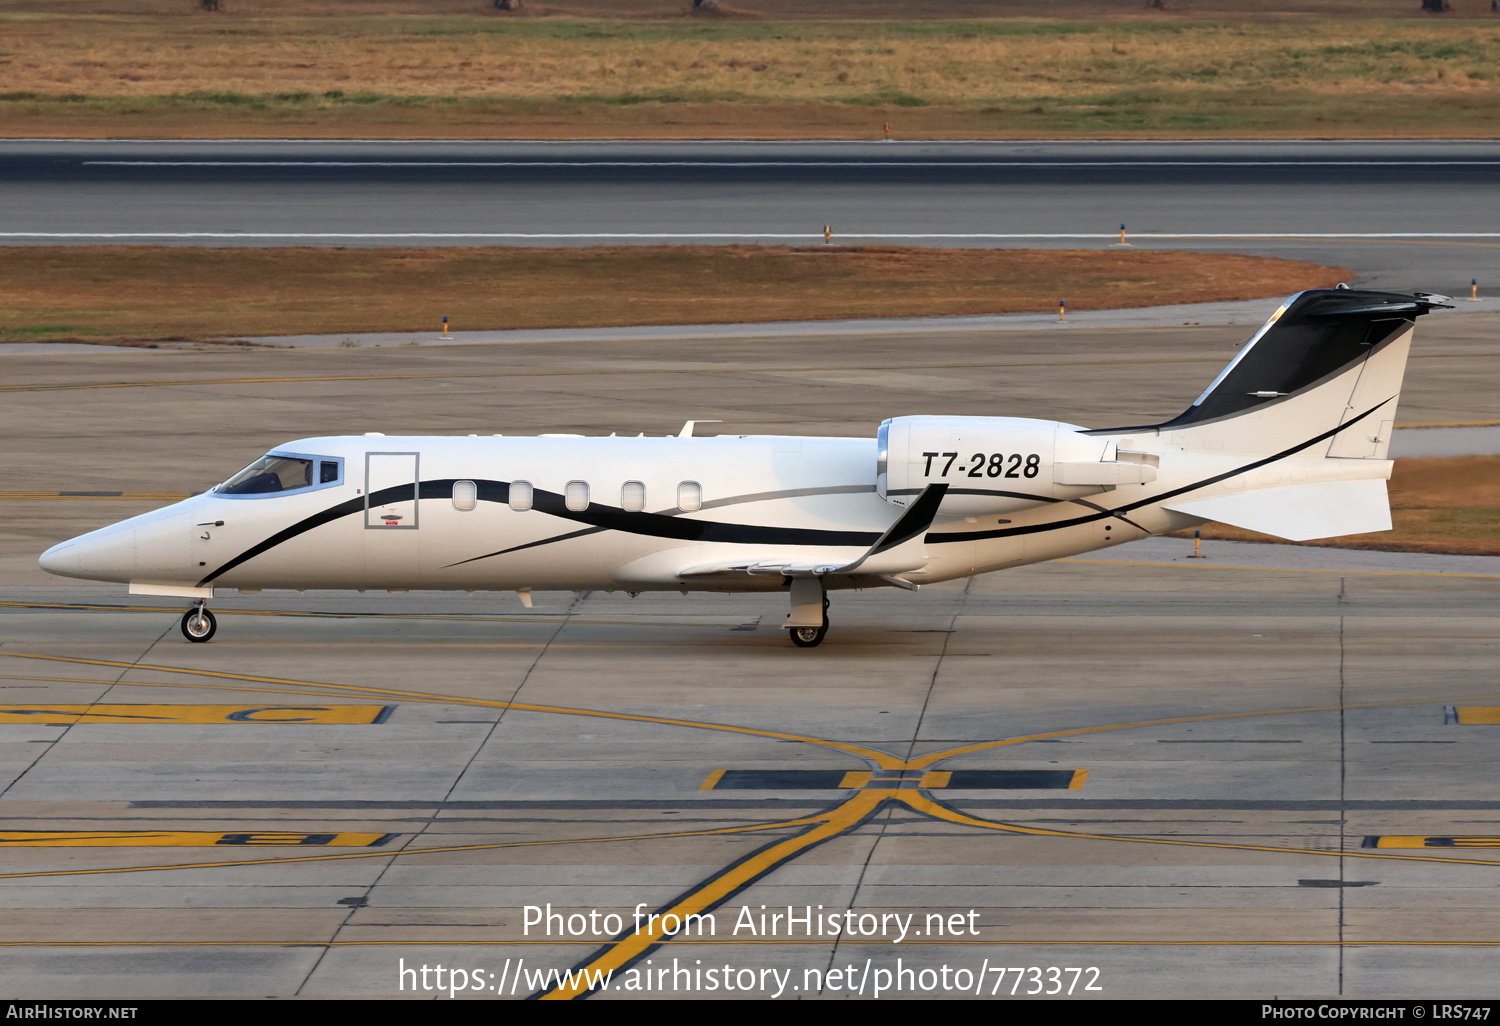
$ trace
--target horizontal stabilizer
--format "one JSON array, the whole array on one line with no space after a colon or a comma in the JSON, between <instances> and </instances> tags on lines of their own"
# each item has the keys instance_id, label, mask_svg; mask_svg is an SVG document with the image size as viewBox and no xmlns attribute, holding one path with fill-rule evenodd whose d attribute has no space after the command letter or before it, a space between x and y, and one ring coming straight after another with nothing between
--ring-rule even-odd
<instances>
[{"instance_id":1,"label":"horizontal stabilizer","mask_svg":"<svg viewBox=\"0 0 1500 1026\"><path fill-rule=\"evenodd\" d=\"M1389 530L1392 526L1385 480L1368 479L1285 486L1170 504L1164 508L1192 516L1296 541Z\"/></svg>"}]
</instances>

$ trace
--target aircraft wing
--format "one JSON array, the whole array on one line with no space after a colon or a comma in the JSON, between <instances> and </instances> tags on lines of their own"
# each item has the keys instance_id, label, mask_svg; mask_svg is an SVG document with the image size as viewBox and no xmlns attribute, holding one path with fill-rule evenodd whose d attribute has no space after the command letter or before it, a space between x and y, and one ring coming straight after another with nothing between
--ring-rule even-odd
<instances>
[{"instance_id":1,"label":"aircraft wing","mask_svg":"<svg viewBox=\"0 0 1500 1026\"><path fill-rule=\"evenodd\" d=\"M694 565L676 572L679 579L726 578L741 576L778 576L791 578L857 574L887 578L892 575L921 569L929 560L924 543L925 533L931 525L948 487L946 483L927 485L917 498L863 555L851 562L833 552L821 560L804 556L791 557L783 554L745 557L737 560Z\"/></svg>"}]
</instances>

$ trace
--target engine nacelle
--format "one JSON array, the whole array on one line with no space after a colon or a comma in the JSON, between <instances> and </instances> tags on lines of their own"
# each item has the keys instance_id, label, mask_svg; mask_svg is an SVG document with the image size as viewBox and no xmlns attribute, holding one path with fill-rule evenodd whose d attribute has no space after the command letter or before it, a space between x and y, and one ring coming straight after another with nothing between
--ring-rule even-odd
<instances>
[{"instance_id":1,"label":"engine nacelle","mask_svg":"<svg viewBox=\"0 0 1500 1026\"><path fill-rule=\"evenodd\" d=\"M929 484L944 483L950 485L939 512L950 516L979 516L1005 513L1110 490L1121 485L1146 483L1156 478L1157 457L1149 454L1117 452L1113 440L1086 435L1077 425L1018 418L916 416L888 419L880 426L878 437L877 491L892 504L905 506Z\"/></svg>"}]
</instances>

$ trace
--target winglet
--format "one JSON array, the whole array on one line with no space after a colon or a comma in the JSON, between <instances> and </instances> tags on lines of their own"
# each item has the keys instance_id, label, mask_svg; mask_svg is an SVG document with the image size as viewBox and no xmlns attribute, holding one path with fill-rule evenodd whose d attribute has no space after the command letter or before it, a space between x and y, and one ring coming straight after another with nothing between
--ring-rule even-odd
<instances>
[{"instance_id":1,"label":"winglet","mask_svg":"<svg viewBox=\"0 0 1500 1026\"><path fill-rule=\"evenodd\" d=\"M948 483L936 483L927 485L917 498L875 544L866 556L880 554L926 532L932 523L949 487Z\"/></svg>"},{"instance_id":2,"label":"winglet","mask_svg":"<svg viewBox=\"0 0 1500 1026\"><path fill-rule=\"evenodd\" d=\"M919 568L927 561L923 539L934 519L949 487L947 483L928 484L897 520L859 560L832 572L843 574L857 571L881 574L897 573Z\"/></svg>"}]
</instances>

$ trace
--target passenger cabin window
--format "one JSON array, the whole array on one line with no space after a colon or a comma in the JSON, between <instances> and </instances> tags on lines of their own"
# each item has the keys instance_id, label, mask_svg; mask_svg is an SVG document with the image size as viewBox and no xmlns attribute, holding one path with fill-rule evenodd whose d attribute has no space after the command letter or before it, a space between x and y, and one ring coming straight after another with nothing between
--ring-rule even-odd
<instances>
[{"instance_id":1,"label":"passenger cabin window","mask_svg":"<svg viewBox=\"0 0 1500 1026\"><path fill-rule=\"evenodd\" d=\"M522 480L512 481L509 487L509 504L511 509L515 511L522 511L531 510L533 503L533 487L530 482Z\"/></svg>"},{"instance_id":2,"label":"passenger cabin window","mask_svg":"<svg viewBox=\"0 0 1500 1026\"><path fill-rule=\"evenodd\" d=\"M590 502L589 486L585 481L569 481L565 487L565 505L568 510L577 512L586 510Z\"/></svg>"},{"instance_id":3,"label":"passenger cabin window","mask_svg":"<svg viewBox=\"0 0 1500 1026\"><path fill-rule=\"evenodd\" d=\"M477 486L475 482L470 480L461 480L454 483L452 497L453 506L460 511L473 511L477 505Z\"/></svg>"},{"instance_id":4,"label":"passenger cabin window","mask_svg":"<svg viewBox=\"0 0 1500 1026\"><path fill-rule=\"evenodd\" d=\"M645 484L639 481L628 481L622 486L621 501L621 506L625 511L634 512L639 512L645 509Z\"/></svg>"},{"instance_id":5,"label":"passenger cabin window","mask_svg":"<svg viewBox=\"0 0 1500 1026\"><path fill-rule=\"evenodd\" d=\"M684 481L678 485L678 508L684 512L696 512L702 507L702 491L701 486L698 482Z\"/></svg>"},{"instance_id":6,"label":"passenger cabin window","mask_svg":"<svg viewBox=\"0 0 1500 1026\"><path fill-rule=\"evenodd\" d=\"M218 489L219 494L240 495L279 493L309 487L313 482L313 459L276 455L272 454L261 458L231 478Z\"/></svg>"}]
</instances>

